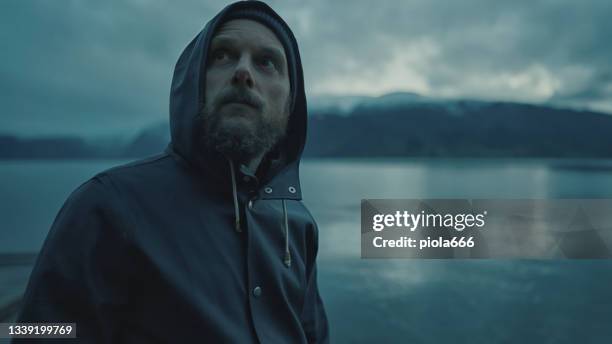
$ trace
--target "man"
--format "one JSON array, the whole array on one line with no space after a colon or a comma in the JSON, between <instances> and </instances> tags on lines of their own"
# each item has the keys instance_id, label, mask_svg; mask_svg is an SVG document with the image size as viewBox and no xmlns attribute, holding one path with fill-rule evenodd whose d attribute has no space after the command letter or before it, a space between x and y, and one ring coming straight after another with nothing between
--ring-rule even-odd
<instances>
[{"instance_id":1,"label":"man","mask_svg":"<svg viewBox=\"0 0 612 344\"><path fill-rule=\"evenodd\" d=\"M286 23L268 6L259 1L244 1L229 5L210 21L182 53L175 67L170 100L171 143L164 154L103 172L82 185L71 195L59 213L40 253L26 292L19 322L75 322L80 342L127 343L186 343L199 342L222 343L295 343L328 341L328 326L325 311L318 291L316 260L319 233L316 224L302 203L298 169L306 135L306 105L301 64L296 40Z\"/></svg>"}]
</instances>

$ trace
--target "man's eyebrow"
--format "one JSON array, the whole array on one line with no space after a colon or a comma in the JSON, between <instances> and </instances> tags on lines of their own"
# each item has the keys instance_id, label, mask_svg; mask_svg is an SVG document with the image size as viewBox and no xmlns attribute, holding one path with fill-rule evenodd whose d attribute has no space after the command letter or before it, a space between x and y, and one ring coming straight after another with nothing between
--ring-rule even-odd
<instances>
[{"instance_id":1,"label":"man's eyebrow","mask_svg":"<svg viewBox=\"0 0 612 344\"><path fill-rule=\"evenodd\" d=\"M231 46L236 44L236 42L234 39L223 37L213 37L212 41L211 42L211 47L220 45L223 46Z\"/></svg>"},{"instance_id":2,"label":"man's eyebrow","mask_svg":"<svg viewBox=\"0 0 612 344\"><path fill-rule=\"evenodd\" d=\"M257 52L265 54L270 55L282 61L285 57L283 51L277 48L270 46L264 46L256 48ZM234 39L227 37L213 37L211 43L211 47L222 46L235 46L239 43Z\"/></svg>"}]
</instances>

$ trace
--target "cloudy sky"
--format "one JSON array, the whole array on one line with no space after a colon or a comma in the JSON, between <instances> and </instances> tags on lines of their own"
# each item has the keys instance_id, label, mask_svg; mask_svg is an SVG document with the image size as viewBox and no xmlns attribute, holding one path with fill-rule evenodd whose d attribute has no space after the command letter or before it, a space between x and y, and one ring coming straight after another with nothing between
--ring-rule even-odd
<instances>
[{"instance_id":1,"label":"cloudy sky","mask_svg":"<svg viewBox=\"0 0 612 344\"><path fill-rule=\"evenodd\" d=\"M292 27L299 43L304 65L307 93L311 99L322 95L379 95L396 91L406 91L434 97L516 101L591 109L612 113L612 5L611 1L539 0L520 1L462 0L341 0L267 1ZM93 135L130 134L145 126L167 119L168 97L173 67L182 49L213 15L229 1L112 0L2 0L0 19L1 62L0 67L0 132L27 136L71 134Z\"/></svg>"}]
</instances>

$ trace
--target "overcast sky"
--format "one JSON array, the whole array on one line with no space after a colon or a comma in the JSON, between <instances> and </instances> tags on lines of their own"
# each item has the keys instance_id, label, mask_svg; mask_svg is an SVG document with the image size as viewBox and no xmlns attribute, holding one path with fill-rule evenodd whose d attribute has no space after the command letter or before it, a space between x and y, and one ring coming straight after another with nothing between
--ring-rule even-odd
<instances>
[{"instance_id":1,"label":"overcast sky","mask_svg":"<svg viewBox=\"0 0 612 344\"><path fill-rule=\"evenodd\" d=\"M319 0L297 1L267 1L291 26L298 40L303 60L307 94L311 98L321 95L380 95L388 92L405 91L435 97L501 100L574 106L612 113L612 3L606 0L596 1L556 0L549 1L433 0ZM175 62L184 47L212 16L229 1L161 0L4 0L0 14L0 62L0 133L27 135L81 134L86 135L130 134L147 125L167 119L169 86Z\"/></svg>"}]
</instances>

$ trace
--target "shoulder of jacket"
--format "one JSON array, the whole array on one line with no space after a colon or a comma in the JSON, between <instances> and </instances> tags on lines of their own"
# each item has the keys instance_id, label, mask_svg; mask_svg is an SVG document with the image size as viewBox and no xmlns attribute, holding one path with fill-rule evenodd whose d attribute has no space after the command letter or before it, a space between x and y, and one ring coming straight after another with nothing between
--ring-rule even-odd
<instances>
[{"instance_id":1,"label":"shoulder of jacket","mask_svg":"<svg viewBox=\"0 0 612 344\"><path fill-rule=\"evenodd\" d=\"M168 160L172 159L170 155L166 153L162 153L149 157L137 160L120 165L112 167L97 174L97 176L104 175L119 175L132 172L152 165L162 164Z\"/></svg>"},{"instance_id":2,"label":"shoulder of jacket","mask_svg":"<svg viewBox=\"0 0 612 344\"><path fill-rule=\"evenodd\" d=\"M146 167L158 164L163 164L165 159L169 158L168 154L160 154L155 156L135 161L125 164L113 167L98 173L78 186L69 196L67 200L67 204L77 203L80 204L100 205L104 204L108 205L112 205L116 203L118 198L121 193L120 188L122 181L129 180L138 180L142 174L147 174Z\"/></svg>"}]
</instances>

